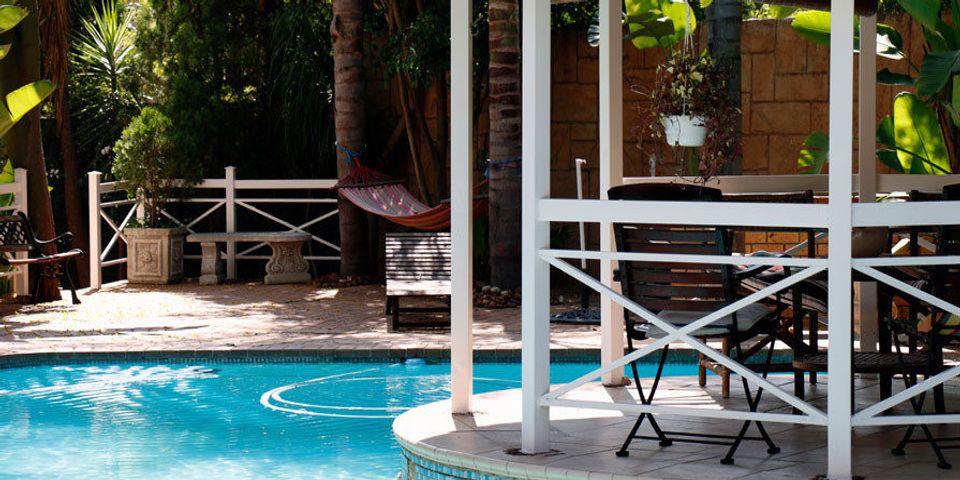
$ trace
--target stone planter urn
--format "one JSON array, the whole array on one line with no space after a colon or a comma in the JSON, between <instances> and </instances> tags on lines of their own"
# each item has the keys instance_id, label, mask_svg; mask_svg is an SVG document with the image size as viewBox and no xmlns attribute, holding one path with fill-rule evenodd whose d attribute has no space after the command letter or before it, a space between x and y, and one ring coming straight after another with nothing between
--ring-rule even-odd
<instances>
[{"instance_id":1,"label":"stone planter urn","mask_svg":"<svg viewBox=\"0 0 960 480\"><path fill-rule=\"evenodd\" d=\"M668 144L672 146L695 147L703 146L707 134L706 123L706 119L700 116L680 115L662 116L661 121Z\"/></svg>"},{"instance_id":2,"label":"stone planter urn","mask_svg":"<svg viewBox=\"0 0 960 480\"><path fill-rule=\"evenodd\" d=\"M187 229L179 228L124 228L124 234L128 245L127 278L130 284L153 284L157 285L177 283L184 278L183 257L185 237L187 233Z\"/></svg>"}]
</instances>

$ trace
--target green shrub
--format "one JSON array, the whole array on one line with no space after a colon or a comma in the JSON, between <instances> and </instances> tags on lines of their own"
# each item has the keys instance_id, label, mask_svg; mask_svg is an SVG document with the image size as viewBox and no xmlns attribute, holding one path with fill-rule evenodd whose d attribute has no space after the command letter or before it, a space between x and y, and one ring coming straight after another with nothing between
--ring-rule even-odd
<instances>
[{"instance_id":1,"label":"green shrub","mask_svg":"<svg viewBox=\"0 0 960 480\"><path fill-rule=\"evenodd\" d=\"M150 228L155 228L161 225L163 206L173 198L177 190L194 184L198 180L199 168L174 153L174 148L170 136L172 125L170 119L154 108L149 107L143 109L124 130L115 145L115 157L112 169L113 174L122 182L132 198L136 199L143 205L145 212L144 225Z\"/></svg>"}]
</instances>

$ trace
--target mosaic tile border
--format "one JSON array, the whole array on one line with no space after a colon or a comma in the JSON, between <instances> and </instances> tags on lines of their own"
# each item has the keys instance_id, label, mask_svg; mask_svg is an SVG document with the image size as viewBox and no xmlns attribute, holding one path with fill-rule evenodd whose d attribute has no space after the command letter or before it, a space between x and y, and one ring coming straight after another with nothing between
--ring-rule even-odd
<instances>
[{"instance_id":1,"label":"mosaic tile border","mask_svg":"<svg viewBox=\"0 0 960 480\"><path fill-rule=\"evenodd\" d=\"M176 350L119 352L115 351L52 352L0 355L0 369L49 364L108 362L188 363L202 361L215 361L223 363L326 363L335 362L364 363L401 362L411 358L419 358L436 363L447 363L450 359L450 351L443 349L321 349L299 350L295 349L257 350ZM556 349L551 352L552 363L599 364L599 349ZM521 351L517 349L501 350L477 350L473 358L476 363L520 363ZM669 352L668 364L691 365L698 361L697 351L688 349L674 349ZM775 356L774 363L781 361L789 362L789 352L778 352ZM643 358L642 363L656 364L656 355Z\"/></svg>"}]
</instances>

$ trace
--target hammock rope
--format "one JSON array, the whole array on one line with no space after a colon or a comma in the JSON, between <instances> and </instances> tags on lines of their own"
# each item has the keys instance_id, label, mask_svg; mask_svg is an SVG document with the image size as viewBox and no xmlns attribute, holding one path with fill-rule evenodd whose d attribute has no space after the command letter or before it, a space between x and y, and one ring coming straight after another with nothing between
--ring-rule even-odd
<instances>
[{"instance_id":1,"label":"hammock rope","mask_svg":"<svg viewBox=\"0 0 960 480\"><path fill-rule=\"evenodd\" d=\"M359 162L362 152L353 152L339 146L336 147L347 154L355 170L339 181L337 187L343 197L358 207L370 213L404 226L429 231L447 229L450 225L451 208L448 200L432 208L420 201L404 186L403 182L380 172L366 167ZM474 188L474 216L481 216L487 214L488 204L486 197L481 195L488 182L484 180Z\"/></svg>"}]
</instances>

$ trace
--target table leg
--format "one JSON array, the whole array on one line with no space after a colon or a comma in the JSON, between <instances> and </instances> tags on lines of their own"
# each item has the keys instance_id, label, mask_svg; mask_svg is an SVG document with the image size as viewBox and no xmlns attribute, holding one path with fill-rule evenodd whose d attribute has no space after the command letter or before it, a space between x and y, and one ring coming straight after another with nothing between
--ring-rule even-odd
<instances>
[{"instance_id":1,"label":"table leg","mask_svg":"<svg viewBox=\"0 0 960 480\"><path fill-rule=\"evenodd\" d=\"M311 281L311 276L309 270L309 264L302 255L302 248L305 241L275 241L268 243L272 249L272 255L266 266L266 274L264 282L268 284L306 283Z\"/></svg>"},{"instance_id":2,"label":"table leg","mask_svg":"<svg viewBox=\"0 0 960 480\"><path fill-rule=\"evenodd\" d=\"M201 276L198 282L202 285L216 285L222 283L224 279L224 269L220 258L220 254L217 242L201 242L202 253Z\"/></svg>"}]
</instances>

